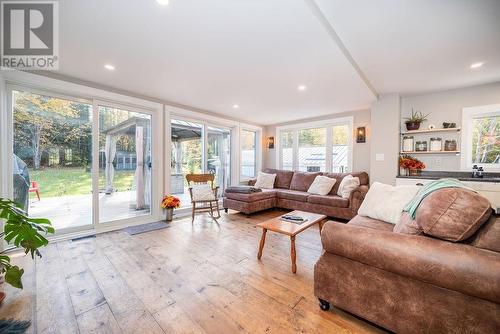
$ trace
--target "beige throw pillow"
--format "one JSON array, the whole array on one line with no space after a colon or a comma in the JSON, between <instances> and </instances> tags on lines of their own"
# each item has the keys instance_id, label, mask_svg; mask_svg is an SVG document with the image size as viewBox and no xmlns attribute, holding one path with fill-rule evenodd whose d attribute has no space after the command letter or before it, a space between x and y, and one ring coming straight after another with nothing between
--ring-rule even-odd
<instances>
[{"instance_id":1,"label":"beige throw pillow","mask_svg":"<svg viewBox=\"0 0 500 334\"><path fill-rule=\"evenodd\" d=\"M199 185L194 185L192 186L192 190L193 200L196 201L206 201L215 200L215 197L214 192L210 185L206 184L203 184Z\"/></svg>"},{"instance_id":2,"label":"beige throw pillow","mask_svg":"<svg viewBox=\"0 0 500 334\"><path fill-rule=\"evenodd\" d=\"M351 175L347 175L342 179L338 189L337 194L343 198L347 199L349 198L352 191L357 188L360 184L360 182L359 177L354 177Z\"/></svg>"},{"instance_id":3,"label":"beige throw pillow","mask_svg":"<svg viewBox=\"0 0 500 334\"><path fill-rule=\"evenodd\" d=\"M394 224L398 224L401 219L402 212L407 203L415 196L420 189L420 187L415 185L395 186L374 182L371 186L362 203L358 211L359 215L364 216Z\"/></svg>"},{"instance_id":4,"label":"beige throw pillow","mask_svg":"<svg viewBox=\"0 0 500 334\"><path fill-rule=\"evenodd\" d=\"M273 189L276 176L276 174L271 174L260 172L259 172L256 183L255 183L254 187L264 189Z\"/></svg>"},{"instance_id":5,"label":"beige throw pillow","mask_svg":"<svg viewBox=\"0 0 500 334\"><path fill-rule=\"evenodd\" d=\"M336 179L325 176L317 175L307 192L313 194L321 195L323 196L328 194L336 183Z\"/></svg>"}]
</instances>

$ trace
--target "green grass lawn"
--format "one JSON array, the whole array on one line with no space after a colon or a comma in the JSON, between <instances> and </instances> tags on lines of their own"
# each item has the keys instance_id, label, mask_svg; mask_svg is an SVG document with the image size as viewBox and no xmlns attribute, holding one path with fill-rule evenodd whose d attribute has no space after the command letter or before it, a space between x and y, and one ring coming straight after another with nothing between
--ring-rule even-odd
<instances>
[{"instance_id":1,"label":"green grass lawn","mask_svg":"<svg viewBox=\"0 0 500 334\"><path fill-rule=\"evenodd\" d=\"M91 194L92 187L91 184L91 174L83 168L68 167L54 168L47 167L40 170L29 169L30 181L37 181L40 189L40 194L42 198L51 197L56 197L72 195L78 195ZM115 171L113 184L117 191L123 191L130 190L133 183L134 171ZM104 171L100 171L99 184L99 188L103 188L105 180L104 177ZM36 197L35 193L30 193L31 198Z\"/></svg>"}]
</instances>

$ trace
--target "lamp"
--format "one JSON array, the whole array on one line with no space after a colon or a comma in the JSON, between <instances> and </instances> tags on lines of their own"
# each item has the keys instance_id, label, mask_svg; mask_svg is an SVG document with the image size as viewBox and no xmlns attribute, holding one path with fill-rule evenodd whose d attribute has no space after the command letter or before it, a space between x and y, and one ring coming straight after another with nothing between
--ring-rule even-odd
<instances>
[{"instance_id":1,"label":"lamp","mask_svg":"<svg viewBox=\"0 0 500 334\"><path fill-rule=\"evenodd\" d=\"M268 137L268 148L270 149L274 149L274 137L272 136L270 137Z\"/></svg>"},{"instance_id":2,"label":"lamp","mask_svg":"<svg viewBox=\"0 0 500 334\"><path fill-rule=\"evenodd\" d=\"M356 133L356 142L359 143L365 143L366 141L366 128L364 127L358 127Z\"/></svg>"}]
</instances>

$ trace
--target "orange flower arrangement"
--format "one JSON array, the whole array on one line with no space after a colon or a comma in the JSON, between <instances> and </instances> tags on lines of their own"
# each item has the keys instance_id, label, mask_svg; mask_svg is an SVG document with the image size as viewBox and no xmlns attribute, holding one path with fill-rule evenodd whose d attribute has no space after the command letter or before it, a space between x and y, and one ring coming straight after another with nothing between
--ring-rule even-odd
<instances>
[{"instance_id":1,"label":"orange flower arrangement","mask_svg":"<svg viewBox=\"0 0 500 334\"><path fill-rule=\"evenodd\" d=\"M399 166L406 169L413 170L421 170L426 168L425 164L419 160L408 155L404 155L399 158Z\"/></svg>"},{"instance_id":2,"label":"orange flower arrangement","mask_svg":"<svg viewBox=\"0 0 500 334\"><path fill-rule=\"evenodd\" d=\"M181 204L181 202L179 198L175 196L171 195L165 195L161 203L161 208L168 209L179 208Z\"/></svg>"}]
</instances>

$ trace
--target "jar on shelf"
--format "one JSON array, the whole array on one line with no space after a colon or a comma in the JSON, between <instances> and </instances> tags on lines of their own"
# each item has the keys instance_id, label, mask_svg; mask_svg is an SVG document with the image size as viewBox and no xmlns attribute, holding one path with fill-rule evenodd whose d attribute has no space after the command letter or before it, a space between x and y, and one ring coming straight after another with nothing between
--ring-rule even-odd
<instances>
[{"instance_id":1,"label":"jar on shelf","mask_svg":"<svg viewBox=\"0 0 500 334\"><path fill-rule=\"evenodd\" d=\"M456 151L457 149L457 141L455 140L445 140L444 150L447 151Z\"/></svg>"},{"instance_id":2,"label":"jar on shelf","mask_svg":"<svg viewBox=\"0 0 500 334\"><path fill-rule=\"evenodd\" d=\"M414 137L412 136L404 136L403 139L403 151L406 152L410 152L414 150Z\"/></svg>"},{"instance_id":3,"label":"jar on shelf","mask_svg":"<svg viewBox=\"0 0 500 334\"><path fill-rule=\"evenodd\" d=\"M432 137L434 138L430 138L430 151L442 151L442 138L436 137Z\"/></svg>"},{"instance_id":4,"label":"jar on shelf","mask_svg":"<svg viewBox=\"0 0 500 334\"><path fill-rule=\"evenodd\" d=\"M427 141L417 141L415 145L415 151L421 152L426 151L427 151Z\"/></svg>"}]
</instances>

